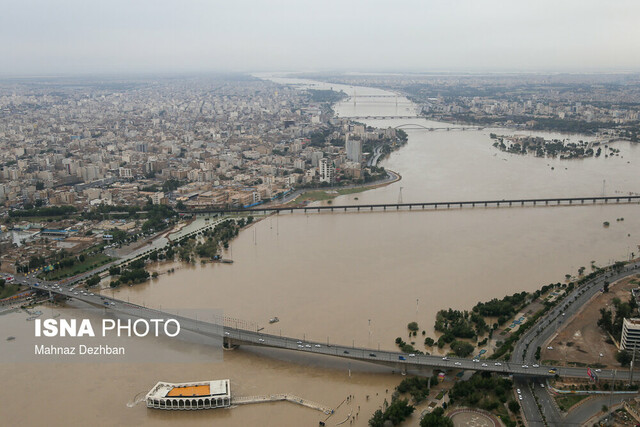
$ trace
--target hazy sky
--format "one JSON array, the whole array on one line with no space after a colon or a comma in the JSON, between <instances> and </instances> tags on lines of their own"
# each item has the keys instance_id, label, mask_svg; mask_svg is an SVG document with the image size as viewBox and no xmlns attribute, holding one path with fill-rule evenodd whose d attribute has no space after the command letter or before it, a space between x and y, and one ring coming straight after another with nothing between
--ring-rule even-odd
<instances>
[{"instance_id":1,"label":"hazy sky","mask_svg":"<svg viewBox=\"0 0 640 427\"><path fill-rule=\"evenodd\" d=\"M229 70L246 71L291 70L427 71L640 71L640 0L388 0L315 0L46 0L0 0L0 74L10 75L103 72L168 72Z\"/></svg>"}]
</instances>

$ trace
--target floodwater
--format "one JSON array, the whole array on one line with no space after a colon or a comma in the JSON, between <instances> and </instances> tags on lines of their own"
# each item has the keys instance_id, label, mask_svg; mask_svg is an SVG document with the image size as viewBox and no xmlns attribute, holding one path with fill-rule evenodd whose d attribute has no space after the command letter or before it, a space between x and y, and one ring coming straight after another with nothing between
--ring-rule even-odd
<instances>
[{"instance_id":1,"label":"floodwater","mask_svg":"<svg viewBox=\"0 0 640 427\"><path fill-rule=\"evenodd\" d=\"M406 323L415 321L432 336L436 310L443 308L469 309L477 302L560 281L594 261L599 265L639 254L640 220L637 205L568 207L520 207L360 213L283 214L262 219L234 240L225 256L235 263L182 266L176 263L156 266L161 272L173 266L177 271L145 284L112 291L117 298L157 308L220 309L229 316L264 326L266 332L317 340L391 349L397 336L407 337ZM128 401L160 380L179 382L230 377L234 393L241 395L292 393L334 408L349 394L357 396L354 404L342 406L327 425L334 425L343 420L356 403L362 407L356 425L366 425L367 419L402 377L379 368L337 360L243 347L225 354L224 363L173 365L140 364L136 365L0 365L0 374L7 380L0 397L12 422L54 420L61 422L72 412L78 420L108 424L160 424L177 421L195 425L214 422L224 426L265 425L314 425L325 418L320 413L288 403L262 404L204 413L169 413L148 410L141 405L128 407ZM623 142L614 143L621 156L572 160L546 159L502 153L493 147L488 133L513 134L505 129L436 131L408 130L409 143L382 162L385 167L402 174L402 180L386 187L336 198L332 204L470 200L570 196L592 196L640 193L638 170L640 147ZM339 116L408 115L416 110L405 98L355 98L335 106ZM419 118L363 121L378 127L419 124L429 127L443 126ZM358 88L357 95L390 94L378 89ZM582 137L537 133L546 137L569 138L576 141ZM40 412L29 411L34 401L39 402ZM268 319L277 315L281 322L269 324ZM319 84L315 87L342 87L334 84ZM351 95L352 87L343 87Z\"/></svg>"}]
</instances>

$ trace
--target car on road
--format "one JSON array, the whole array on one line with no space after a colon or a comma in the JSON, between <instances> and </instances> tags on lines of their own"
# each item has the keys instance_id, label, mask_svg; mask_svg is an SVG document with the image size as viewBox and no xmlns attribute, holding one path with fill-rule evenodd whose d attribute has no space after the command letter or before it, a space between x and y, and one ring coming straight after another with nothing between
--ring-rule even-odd
<instances>
[{"instance_id":1,"label":"car on road","mask_svg":"<svg viewBox=\"0 0 640 427\"><path fill-rule=\"evenodd\" d=\"M482 366L483 367L487 367L488 365L486 363L482 363L481 367Z\"/></svg>"},{"instance_id":2,"label":"car on road","mask_svg":"<svg viewBox=\"0 0 640 427\"><path fill-rule=\"evenodd\" d=\"M444 361L448 361L449 360L448 357L446 357L446 356L441 359Z\"/></svg>"},{"instance_id":3,"label":"car on road","mask_svg":"<svg viewBox=\"0 0 640 427\"><path fill-rule=\"evenodd\" d=\"M412 353L408 355L410 356L408 357L415 357L416 355Z\"/></svg>"},{"instance_id":4,"label":"car on road","mask_svg":"<svg viewBox=\"0 0 640 427\"><path fill-rule=\"evenodd\" d=\"M537 364L533 364L532 367L535 368L539 368L539 365Z\"/></svg>"},{"instance_id":5,"label":"car on road","mask_svg":"<svg viewBox=\"0 0 640 427\"><path fill-rule=\"evenodd\" d=\"M297 346L298 348L302 348L303 350L304 346L299 344Z\"/></svg>"},{"instance_id":6,"label":"car on road","mask_svg":"<svg viewBox=\"0 0 640 427\"><path fill-rule=\"evenodd\" d=\"M305 347L307 348L311 348L311 345L310 344L306 344Z\"/></svg>"},{"instance_id":7,"label":"car on road","mask_svg":"<svg viewBox=\"0 0 640 427\"><path fill-rule=\"evenodd\" d=\"M399 356L399 360L405 360L407 359L403 356Z\"/></svg>"},{"instance_id":8,"label":"car on road","mask_svg":"<svg viewBox=\"0 0 640 427\"><path fill-rule=\"evenodd\" d=\"M475 359L474 357L473 362L475 363L479 362L479 359Z\"/></svg>"},{"instance_id":9,"label":"car on road","mask_svg":"<svg viewBox=\"0 0 640 427\"><path fill-rule=\"evenodd\" d=\"M521 390L519 389L515 390L517 391L517 394L521 394Z\"/></svg>"},{"instance_id":10,"label":"car on road","mask_svg":"<svg viewBox=\"0 0 640 427\"><path fill-rule=\"evenodd\" d=\"M74 295L78 295L78 292L74 292Z\"/></svg>"},{"instance_id":11,"label":"car on road","mask_svg":"<svg viewBox=\"0 0 640 427\"><path fill-rule=\"evenodd\" d=\"M501 366L503 365L499 362L495 362L494 365L497 366Z\"/></svg>"},{"instance_id":12,"label":"car on road","mask_svg":"<svg viewBox=\"0 0 640 427\"><path fill-rule=\"evenodd\" d=\"M547 349L549 350L553 350L553 347L552 346L548 346Z\"/></svg>"},{"instance_id":13,"label":"car on road","mask_svg":"<svg viewBox=\"0 0 640 427\"><path fill-rule=\"evenodd\" d=\"M372 357L377 357L376 354L372 353L369 353L369 356Z\"/></svg>"},{"instance_id":14,"label":"car on road","mask_svg":"<svg viewBox=\"0 0 640 427\"><path fill-rule=\"evenodd\" d=\"M548 372L554 374L558 373L557 372L557 369L555 368L550 369Z\"/></svg>"},{"instance_id":15,"label":"car on road","mask_svg":"<svg viewBox=\"0 0 640 427\"><path fill-rule=\"evenodd\" d=\"M595 369L595 372L601 372L601 369Z\"/></svg>"},{"instance_id":16,"label":"car on road","mask_svg":"<svg viewBox=\"0 0 640 427\"><path fill-rule=\"evenodd\" d=\"M459 366L461 365L461 362L455 362L454 365Z\"/></svg>"},{"instance_id":17,"label":"car on road","mask_svg":"<svg viewBox=\"0 0 640 427\"><path fill-rule=\"evenodd\" d=\"M523 400L523 396L521 395L519 395L519 400Z\"/></svg>"},{"instance_id":18,"label":"car on road","mask_svg":"<svg viewBox=\"0 0 640 427\"><path fill-rule=\"evenodd\" d=\"M265 340L261 338L260 337L258 341L261 342L265 342Z\"/></svg>"},{"instance_id":19,"label":"car on road","mask_svg":"<svg viewBox=\"0 0 640 427\"><path fill-rule=\"evenodd\" d=\"M321 345L317 344L315 344L314 347L319 348L321 348Z\"/></svg>"},{"instance_id":20,"label":"car on road","mask_svg":"<svg viewBox=\"0 0 640 427\"><path fill-rule=\"evenodd\" d=\"M225 331L224 334L226 335L230 335L230 333ZM108 304L106 301L105 304Z\"/></svg>"},{"instance_id":21,"label":"car on road","mask_svg":"<svg viewBox=\"0 0 640 427\"><path fill-rule=\"evenodd\" d=\"M522 365L522 368L526 368L524 369L528 368L528 365L524 364L526 365Z\"/></svg>"},{"instance_id":22,"label":"car on road","mask_svg":"<svg viewBox=\"0 0 640 427\"><path fill-rule=\"evenodd\" d=\"M343 353L345 354L349 354L349 351L345 350L344 351Z\"/></svg>"},{"instance_id":23,"label":"car on road","mask_svg":"<svg viewBox=\"0 0 640 427\"><path fill-rule=\"evenodd\" d=\"M540 387L543 388L545 388L544 384L540 383Z\"/></svg>"},{"instance_id":24,"label":"car on road","mask_svg":"<svg viewBox=\"0 0 640 427\"><path fill-rule=\"evenodd\" d=\"M302 341L297 341L297 344L302 344Z\"/></svg>"}]
</instances>

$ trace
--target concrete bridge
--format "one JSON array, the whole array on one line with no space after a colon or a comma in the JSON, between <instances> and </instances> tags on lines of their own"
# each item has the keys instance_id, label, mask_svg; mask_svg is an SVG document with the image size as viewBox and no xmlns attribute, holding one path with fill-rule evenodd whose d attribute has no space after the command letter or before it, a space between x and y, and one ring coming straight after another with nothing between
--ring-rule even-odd
<instances>
[{"instance_id":1,"label":"concrete bridge","mask_svg":"<svg viewBox=\"0 0 640 427\"><path fill-rule=\"evenodd\" d=\"M640 196L611 196L546 198L514 199L462 201L435 202L394 203L380 204L340 205L276 207L232 208L215 208L199 210L180 211L180 213L191 214L250 214L289 213L300 212L304 213L333 212L340 212L353 211L358 212L412 210L464 208L486 207L541 206L576 206L602 204L623 204L640 203Z\"/></svg>"},{"instance_id":2,"label":"concrete bridge","mask_svg":"<svg viewBox=\"0 0 640 427\"><path fill-rule=\"evenodd\" d=\"M227 349L234 349L246 345L275 348L314 354L337 357L383 365L405 373L407 369L419 369L429 373L434 369L448 370L455 369L493 372L502 374L536 378L551 377L555 375L550 366L527 365L510 361L501 361L478 359L468 359L420 354L409 354L400 352L351 346L335 343L315 341L293 337L262 333L256 325L253 329L234 327L232 321L221 324L184 317L97 294L83 293L79 290L64 286L54 289L51 282L40 282L37 286L32 281L27 283L35 290L75 299L96 306L128 316L150 319L175 319L179 321L182 330L201 335L206 338L206 343L222 346ZM560 368L556 370L560 376L587 378L586 368ZM614 373L604 370L598 374L600 378L610 378ZM625 373L617 373L617 379L624 379Z\"/></svg>"}]
</instances>

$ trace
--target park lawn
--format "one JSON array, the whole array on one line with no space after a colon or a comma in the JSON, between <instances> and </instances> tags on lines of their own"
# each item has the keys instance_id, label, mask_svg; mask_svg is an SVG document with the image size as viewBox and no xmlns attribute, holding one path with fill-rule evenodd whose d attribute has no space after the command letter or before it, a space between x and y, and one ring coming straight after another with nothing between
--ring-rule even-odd
<instances>
[{"instance_id":1,"label":"park lawn","mask_svg":"<svg viewBox=\"0 0 640 427\"><path fill-rule=\"evenodd\" d=\"M39 276L40 277L46 280L57 280L86 272L94 268L106 264L114 259L102 253L86 257L85 261L81 263L77 263L72 266L49 272Z\"/></svg>"},{"instance_id":2,"label":"park lawn","mask_svg":"<svg viewBox=\"0 0 640 427\"><path fill-rule=\"evenodd\" d=\"M0 299L8 298L9 297L14 295L19 292L21 287L19 284L11 283L6 283L4 287L0 289Z\"/></svg>"},{"instance_id":3,"label":"park lawn","mask_svg":"<svg viewBox=\"0 0 640 427\"><path fill-rule=\"evenodd\" d=\"M374 188L375 187L357 187L355 188L318 190L314 190L305 192L300 195L295 199L286 205L293 205L301 203L305 201L313 202L318 201L330 200L338 196L342 195L358 193Z\"/></svg>"},{"instance_id":4,"label":"park lawn","mask_svg":"<svg viewBox=\"0 0 640 427\"><path fill-rule=\"evenodd\" d=\"M581 394L559 394L561 395L554 396L558 405L562 410L567 411L576 404L581 401L589 397L589 395Z\"/></svg>"}]
</instances>

